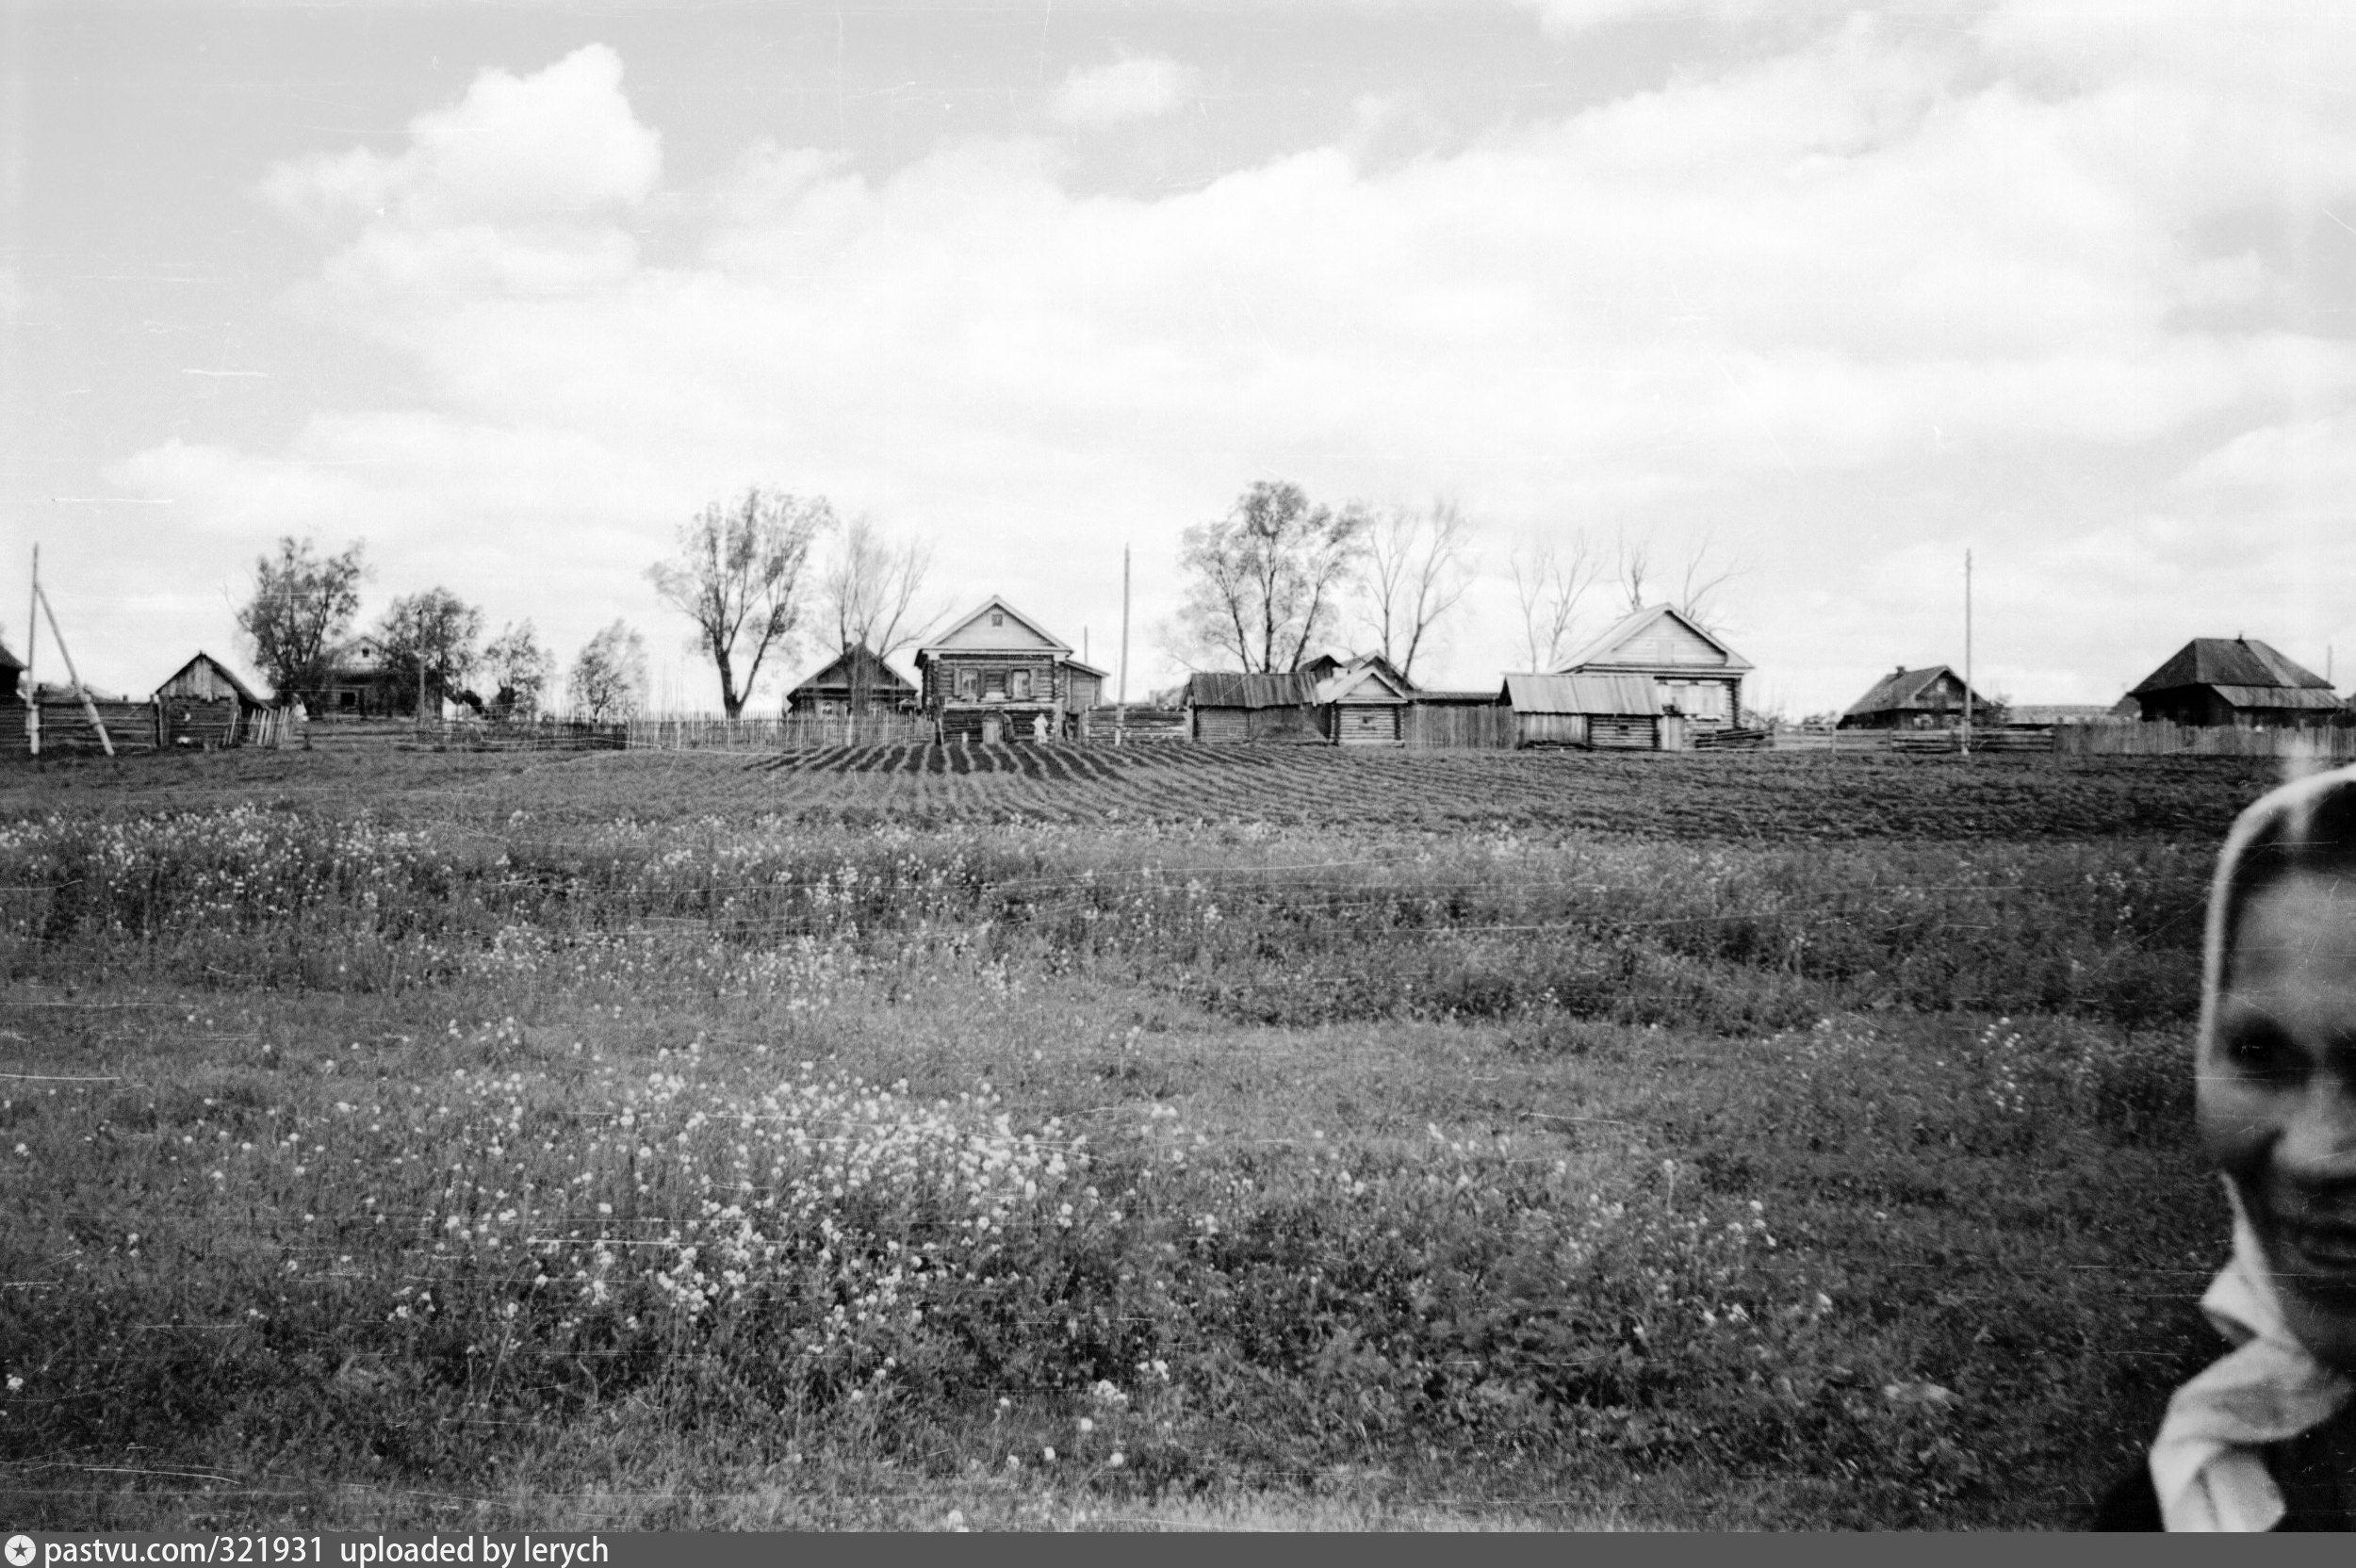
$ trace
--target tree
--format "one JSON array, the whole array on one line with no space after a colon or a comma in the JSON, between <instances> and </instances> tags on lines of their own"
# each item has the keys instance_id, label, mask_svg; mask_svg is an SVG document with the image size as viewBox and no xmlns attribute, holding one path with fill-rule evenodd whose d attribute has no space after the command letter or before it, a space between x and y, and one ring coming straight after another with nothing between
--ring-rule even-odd
<instances>
[{"instance_id":1,"label":"tree","mask_svg":"<svg viewBox=\"0 0 2356 1568\"><path fill-rule=\"evenodd\" d=\"M1579 601L1600 578L1602 564L1583 528L1561 535L1526 540L1513 550L1509 564L1523 622L1530 671L1553 671L1566 656Z\"/></svg>"},{"instance_id":2,"label":"tree","mask_svg":"<svg viewBox=\"0 0 2356 1568\"><path fill-rule=\"evenodd\" d=\"M677 556L649 567L648 576L661 595L697 625L695 647L717 666L727 717L736 719L754 691L763 660L773 648L789 647L808 606L805 580L813 544L836 520L831 505L822 497L803 498L755 486L735 502L711 504L679 531ZM737 677L740 639L746 645L741 686Z\"/></svg>"},{"instance_id":3,"label":"tree","mask_svg":"<svg viewBox=\"0 0 2356 1568\"><path fill-rule=\"evenodd\" d=\"M275 555L257 558L253 596L235 613L241 645L284 704L302 694L316 699L324 685L328 656L348 632L359 604L358 586L369 574L363 558L364 542L355 541L340 554L320 558L309 538L298 541L290 536L280 539Z\"/></svg>"},{"instance_id":4,"label":"tree","mask_svg":"<svg viewBox=\"0 0 2356 1568\"><path fill-rule=\"evenodd\" d=\"M581 651L570 671L569 683L572 706L593 724L635 717L642 705L646 679L646 661L643 636L619 618L594 635Z\"/></svg>"},{"instance_id":5,"label":"tree","mask_svg":"<svg viewBox=\"0 0 2356 1568\"><path fill-rule=\"evenodd\" d=\"M1437 498L1420 512L1398 505L1372 513L1365 536L1362 580L1367 597L1366 620L1383 658L1412 682L1415 662L1436 625L1461 599L1470 580L1465 560L1470 548L1470 525L1453 498Z\"/></svg>"},{"instance_id":6,"label":"tree","mask_svg":"<svg viewBox=\"0 0 2356 1568\"><path fill-rule=\"evenodd\" d=\"M416 699L422 706L429 694L452 695L461 693L479 658L476 646L484 628L483 612L437 585L417 594L396 597L380 622L379 634L396 691Z\"/></svg>"},{"instance_id":7,"label":"tree","mask_svg":"<svg viewBox=\"0 0 2356 1568\"><path fill-rule=\"evenodd\" d=\"M1743 571L1742 564L1716 556L1714 536L1706 531L1673 568L1676 587L1669 599L1682 614L1708 632L1719 629L1713 600L1719 590ZM1615 559L1618 575L1631 613L1645 607L1644 592L1647 580L1653 577L1654 540L1644 534L1631 539L1624 529L1615 536Z\"/></svg>"},{"instance_id":8,"label":"tree","mask_svg":"<svg viewBox=\"0 0 2356 1568\"><path fill-rule=\"evenodd\" d=\"M521 622L508 624L483 650L482 664L494 690L493 706L505 717L527 720L536 716L554 666L550 654L538 643L532 622L528 618Z\"/></svg>"},{"instance_id":9,"label":"tree","mask_svg":"<svg viewBox=\"0 0 2356 1568\"><path fill-rule=\"evenodd\" d=\"M1311 500L1299 485L1265 480L1250 485L1223 519L1190 526L1182 536L1181 565L1186 578L1185 595L1175 629L1182 650L1222 662L1234 661L1248 674L1297 669L1338 616L1341 596L1361 551L1367 515L1356 507L1340 511Z\"/></svg>"},{"instance_id":10,"label":"tree","mask_svg":"<svg viewBox=\"0 0 2356 1568\"><path fill-rule=\"evenodd\" d=\"M943 612L938 608L920 612L915 608L931 564L931 545L911 539L896 545L887 542L866 515L853 519L822 573L821 596L833 623L838 646L845 650L864 646L880 660L916 642ZM852 710L864 711L868 704L869 665L855 659L852 669Z\"/></svg>"}]
</instances>

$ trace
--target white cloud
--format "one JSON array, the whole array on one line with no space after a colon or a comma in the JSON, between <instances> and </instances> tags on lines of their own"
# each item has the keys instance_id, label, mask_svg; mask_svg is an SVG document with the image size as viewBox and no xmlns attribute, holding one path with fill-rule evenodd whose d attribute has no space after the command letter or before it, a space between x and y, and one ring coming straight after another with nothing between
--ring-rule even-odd
<instances>
[{"instance_id":1,"label":"white cloud","mask_svg":"<svg viewBox=\"0 0 2356 1568\"><path fill-rule=\"evenodd\" d=\"M1165 56L1129 57L1100 67L1072 70L1056 91L1051 109L1055 120L1067 124L1091 127L1161 115L1179 106L1190 93L1195 73Z\"/></svg>"}]
</instances>

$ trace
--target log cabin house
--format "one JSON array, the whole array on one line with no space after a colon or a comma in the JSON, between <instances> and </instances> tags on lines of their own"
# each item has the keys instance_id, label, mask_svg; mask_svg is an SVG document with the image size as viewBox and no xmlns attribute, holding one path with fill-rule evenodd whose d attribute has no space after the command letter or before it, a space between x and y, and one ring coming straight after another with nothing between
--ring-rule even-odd
<instances>
[{"instance_id":1,"label":"log cabin house","mask_svg":"<svg viewBox=\"0 0 2356 1568\"><path fill-rule=\"evenodd\" d=\"M1957 729L1962 725L1968 687L1951 666L1942 665L1912 669L1901 665L1882 678L1842 714L1836 727L1842 729ZM1976 691L1970 692L1970 710L1975 723L1996 727L2005 722L2003 709Z\"/></svg>"},{"instance_id":2,"label":"log cabin house","mask_svg":"<svg viewBox=\"0 0 2356 1568\"><path fill-rule=\"evenodd\" d=\"M1513 743L1516 747L1564 746L1595 749L1682 749L1682 717L1663 714L1663 702L1656 683L1648 675L1506 674L1499 702L1513 713Z\"/></svg>"},{"instance_id":3,"label":"log cabin house","mask_svg":"<svg viewBox=\"0 0 2356 1568\"><path fill-rule=\"evenodd\" d=\"M2266 643L2240 638L2195 638L2129 693L2143 720L2201 727L2309 727L2331 724L2348 713L2328 680L2290 660Z\"/></svg>"},{"instance_id":4,"label":"log cabin house","mask_svg":"<svg viewBox=\"0 0 2356 1568\"><path fill-rule=\"evenodd\" d=\"M1689 735L1742 727L1741 682L1743 675L1755 666L1672 604L1662 603L1638 610L1601 634L1556 672L1561 675L1644 677L1652 680L1661 701L1657 713L1681 721L1672 728Z\"/></svg>"},{"instance_id":5,"label":"log cabin house","mask_svg":"<svg viewBox=\"0 0 2356 1568\"><path fill-rule=\"evenodd\" d=\"M838 718L853 714L892 713L911 710L918 705L919 688L863 645L845 647L834 660L786 694L785 710L790 717Z\"/></svg>"},{"instance_id":6,"label":"log cabin house","mask_svg":"<svg viewBox=\"0 0 2356 1568\"><path fill-rule=\"evenodd\" d=\"M995 595L916 651L920 708L933 718L941 741L994 743L1075 736L1083 732L1101 688L1103 673L1072 659L1072 648Z\"/></svg>"},{"instance_id":7,"label":"log cabin house","mask_svg":"<svg viewBox=\"0 0 2356 1568\"><path fill-rule=\"evenodd\" d=\"M1354 659L1332 670L1317 682L1311 700L1325 712L1325 731L1336 744L1399 744L1405 739L1403 718L1415 689L1380 655Z\"/></svg>"},{"instance_id":8,"label":"log cabin house","mask_svg":"<svg viewBox=\"0 0 2356 1568\"><path fill-rule=\"evenodd\" d=\"M1317 680L1305 671L1273 673L1199 672L1188 678L1182 702L1187 715L1187 737L1193 741L1216 743L1260 742L1324 743L1329 738L1324 714L1317 703Z\"/></svg>"},{"instance_id":9,"label":"log cabin house","mask_svg":"<svg viewBox=\"0 0 2356 1568\"><path fill-rule=\"evenodd\" d=\"M201 650L155 691L154 697L160 710L164 743L168 746L189 746L208 749L237 744L249 738L267 705L226 666Z\"/></svg>"}]
</instances>

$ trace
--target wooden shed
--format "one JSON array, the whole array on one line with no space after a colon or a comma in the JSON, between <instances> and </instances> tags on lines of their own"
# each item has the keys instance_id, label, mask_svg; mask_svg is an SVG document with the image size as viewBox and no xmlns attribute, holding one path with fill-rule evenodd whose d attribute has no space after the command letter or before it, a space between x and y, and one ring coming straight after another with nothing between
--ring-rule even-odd
<instances>
[{"instance_id":1,"label":"wooden shed","mask_svg":"<svg viewBox=\"0 0 2356 1568\"><path fill-rule=\"evenodd\" d=\"M1959 729L1964 715L1967 688L1961 677L1949 666L1943 665L1910 669L1902 665L1880 679L1841 715L1837 727L1844 729ZM1970 692L1970 707L1974 722L1995 727L2005 723L2002 709L1978 692Z\"/></svg>"},{"instance_id":2,"label":"wooden shed","mask_svg":"<svg viewBox=\"0 0 2356 1568\"><path fill-rule=\"evenodd\" d=\"M1404 738L1403 715L1411 701L1412 687L1379 655L1354 660L1327 675L1314 689L1312 701L1326 711L1326 731L1337 744L1400 744Z\"/></svg>"},{"instance_id":3,"label":"wooden shed","mask_svg":"<svg viewBox=\"0 0 2356 1568\"><path fill-rule=\"evenodd\" d=\"M1500 700L1513 713L1516 746L1563 745L1604 749L1662 749L1665 742L1680 740L1679 726L1662 727L1661 697L1652 678L1634 675L1507 674Z\"/></svg>"},{"instance_id":4,"label":"wooden shed","mask_svg":"<svg viewBox=\"0 0 2356 1568\"><path fill-rule=\"evenodd\" d=\"M1195 741L1220 743L1254 742L1325 742L1328 738L1322 714L1316 702L1317 681L1304 672L1277 673L1198 672L1186 684L1184 701L1188 716L1188 736Z\"/></svg>"},{"instance_id":5,"label":"wooden shed","mask_svg":"<svg viewBox=\"0 0 2356 1568\"><path fill-rule=\"evenodd\" d=\"M1601 634L1556 672L1563 675L1638 676L1651 678L1660 699L1656 713L1678 717L1675 729L1701 732L1742 727L1741 682L1752 664L1682 612L1665 603L1640 609Z\"/></svg>"},{"instance_id":6,"label":"wooden shed","mask_svg":"<svg viewBox=\"0 0 2356 1568\"><path fill-rule=\"evenodd\" d=\"M2206 727L2309 727L2333 723L2348 711L2329 682L2262 642L2238 638L2195 638L2129 693L2144 720Z\"/></svg>"},{"instance_id":7,"label":"wooden shed","mask_svg":"<svg viewBox=\"0 0 2356 1568\"><path fill-rule=\"evenodd\" d=\"M845 647L834 660L786 694L785 711L794 717L839 718L853 714L891 713L916 707L919 688L862 644Z\"/></svg>"},{"instance_id":8,"label":"wooden shed","mask_svg":"<svg viewBox=\"0 0 2356 1568\"><path fill-rule=\"evenodd\" d=\"M221 662L201 650L155 690L154 696L160 712L165 745L213 748L237 744L248 739L267 705Z\"/></svg>"}]
</instances>

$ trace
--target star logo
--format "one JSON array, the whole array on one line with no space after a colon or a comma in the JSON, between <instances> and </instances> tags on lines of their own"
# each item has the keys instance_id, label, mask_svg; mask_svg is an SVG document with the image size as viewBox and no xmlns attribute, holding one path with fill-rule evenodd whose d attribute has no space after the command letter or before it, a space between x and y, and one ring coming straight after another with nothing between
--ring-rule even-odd
<instances>
[{"instance_id":1,"label":"star logo","mask_svg":"<svg viewBox=\"0 0 2356 1568\"><path fill-rule=\"evenodd\" d=\"M10 1568L26 1568L34 1561L37 1550L35 1542L27 1535L18 1533L9 1537L5 1545L6 1560Z\"/></svg>"}]
</instances>

